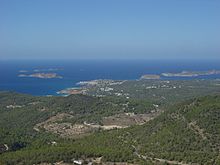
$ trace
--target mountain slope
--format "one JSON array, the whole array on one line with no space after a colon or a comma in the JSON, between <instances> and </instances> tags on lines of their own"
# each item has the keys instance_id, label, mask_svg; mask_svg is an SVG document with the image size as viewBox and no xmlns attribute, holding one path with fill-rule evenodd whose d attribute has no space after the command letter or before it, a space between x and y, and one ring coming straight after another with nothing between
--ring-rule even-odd
<instances>
[{"instance_id":1,"label":"mountain slope","mask_svg":"<svg viewBox=\"0 0 220 165\"><path fill-rule=\"evenodd\" d=\"M47 135L42 132L37 138L30 140L30 144L20 150L7 152L0 155L0 159L2 163L13 164L29 164L45 162L57 162L62 160L66 162L72 162L72 159L82 159L85 161L101 157L101 162L129 162L139 164L162 164L166 163L171 164L205 164L216 165L220 164L220 158L219 154L220 148L220 95L209 96L193 99L174 106L154 119L145 124L138 126L133 126L128 128L105 131L100 130L93 134L79 139L61 139L51 135ZM52 145L50 141L56 141L57 145Z\"/></svg>"},{"instance_id":2,"label":"mountain slope","mask_svg":"<svg viewBox=\"0 0 220 165\"><path fill-rule=\"evenodd\" d=\"M143 126L139 127L132 128L128 131L131 135L135 142L134 144L140 154L153 158L157 158L161 159L189 162L193 163L206 164L219 164L220 138L220 96L208 96L201 98L192 100L178 105L151 121L147 124Z\"/></svg>"}]
</instances>

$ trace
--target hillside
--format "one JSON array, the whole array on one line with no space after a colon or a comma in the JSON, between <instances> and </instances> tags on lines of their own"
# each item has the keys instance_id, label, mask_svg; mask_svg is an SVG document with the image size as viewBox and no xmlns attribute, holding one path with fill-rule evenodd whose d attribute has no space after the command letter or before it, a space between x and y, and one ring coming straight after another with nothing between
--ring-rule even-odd
<instances>
[{"instance_id":1,"label":"hillside","mask_svg":"<svg viewBox=\"0 0 220 165\"><path fill-rule=\"evenodd\" d=\"M94 133L78 139L71 139L61 137L43 130L39 132L33 130L33 126L41 121L46 121L43 117L49 111L38 111L33 109L31 114L24 111L26 109L16 111L16 113L2 112L1 119L1 150L5 150L0 156L1 163L12 164L31 164L45 162L57 162L62 161L71 163L75 160L81 159L85 162L93 162L100 158L99 162L129 162L135 164L156 164L160 163L177 164L188 164L192 163L199 164L220 164L219 154L220 144L219 146L220 134L220 96L208 96L190 100L174 106L146 124L133 126L122 129L115 129L107 131L98 129ZM68 102L72 102L76 99L78 103L83 100L87 102L94 102L93 98L85 96L70 96ZM46 98L47 103L51 102L57 99L57 98ZM8 104L6 97L1 97L1 101ZM18 100L21 101L24 97L19 95ZM34 99L28 96L27 102L31 100ZM23 119L14 121L14 117ZM6 152L5 144L10 148ZM46 100L39 98L33 98L42 101ZM26 132L19 132L25 128ZM82 97L83 99L77 100ZM35 118L30 117L35 116ZM23 124L29 122L28 124Z\"/></svg>"},{"instance_id":2,"label":"hillside","mask_svg":"<svg viewBox=\"0 0 220 165\"><path fill-rule=\"evenodd\" d=\"M220 155L219 151L220 147L219 143L220 137L220 96L208 96L204 97L185 102L174 107L170 110L162 114L144 126L131 128L128 131L130 135L134 140L134 145L137 150L137 152L144 156L147 159L152 158L153 160L162 159L180 162L203 164L219 164L220 159Z\"/></svg>"},{"instance_id":3,"label":"hillside","mask_svg":"<svg viewBox=\"0 0 220 165\"><path fill-rule=\"evenodd\" d=\"M72 140L63 140L63 138L78 138L96 132L107 129L112 129L116 127L121 128L127 127L131 125L140 124L151 118L155 112L155 108L150 102L142 100L128 99L108 97L102 98L80 95L72 95L68 97L38 97L10 92L0 92L0 153L8 152L14 154L13 151L25 150L34 146L40 147L46 144L51 146L51 143L61 141L67 143L72 143Z\"/></svg>"}]
</instances>

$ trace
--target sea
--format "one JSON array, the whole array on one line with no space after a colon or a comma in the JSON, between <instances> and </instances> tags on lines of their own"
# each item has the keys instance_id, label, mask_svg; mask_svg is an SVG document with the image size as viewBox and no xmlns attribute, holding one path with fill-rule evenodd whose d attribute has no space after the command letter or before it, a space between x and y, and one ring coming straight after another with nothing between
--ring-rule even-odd
<instances>
[{"instance_id":1,"label":"sea","mask_svg":"<svg viewBox=\"0 0 220 165\"><path fill-rule=\"evenodd\" d=\"M197 71L220 70L220 61L216 60L0 60L0 91L12 91L34 95L40 96L45 95L58 95L57 92L63 89L75 87L79 87L78 82L83 81L88 81L98 79L128 80L134 80L139 79L142 75L147 74L160 74L166 72L176 73L184 71ZM19 77L18 74L32 74L38 72L49 73L53 72L63 77L62 79L57 78L53 79L44 79L29 77ZM213 75L209 76L200 76L195 78L204 79L220 79L220 75ZM162 79L194 79L191 77L186 78L176 77L169 78L167 77L162 77Z\"/></svg>"}]
</instances>

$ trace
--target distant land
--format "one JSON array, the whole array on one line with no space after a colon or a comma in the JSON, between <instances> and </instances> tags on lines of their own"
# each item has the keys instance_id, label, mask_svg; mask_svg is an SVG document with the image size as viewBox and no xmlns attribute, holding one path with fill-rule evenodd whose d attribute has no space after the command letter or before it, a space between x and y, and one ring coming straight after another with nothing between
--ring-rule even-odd
<instances>
[{"instance_id":1,"label":"distant land","mask_svg":"<svg viewBox=\"0 0 220 165\"><path fill-rule=\"evenodd\" d=\"M202 76L215 75L220 74L220 71L218 70L212 70L208 71L183 71L179 73L162 73L162 76L169 77L195 77Z\"/></svg>"},{"instance_id":2,"label":"distant land","mask_svg":"<svg viewBox=\"0 0 220 165\"><path fill-rule=\"evenodd\" d=\"M64 77L60 76L56 73L36 73L32 74L28 74L30 75L26 74L19 74L18 77L25 77L36 78L47 79L58 78L62 78Z\"/></svg>"},{"instance_id":3,"label":"distant land","mask_svg":"<svg viewBox=\"0 0 220 165\"><path fill-rule=\"evenodd\" d=\"M81 81L76 84L80 86L81 87L76 87L68 88L61 90L55 93L64 95L79 94L86 94L87 88L88 87L100 86L111 85L109 86L114 85L121 85L125 82L127 81L125 80L118 80L102 79L96 79L98 80L82 81ZM111 88L107 88L109 89L106 89L106 91L111 91Z\"/></svg>"},{"instance_id":4,"label":"distant land","mask_svg":"<svg viewBox=\"0 0 220 165\"><path fill-rule=\"evenodd\" d=\"M203 76L216 75L220 74L220 70L211 70L207 71L183 71L179 73L170 73L154 74L145 74L140 77L140 79L151 80L159 79L162 77L160 76L169 77L194 77Z\"/></svg>"},{"instance_id":5,"label":"distant land","mask_svg":"<svg viewBox=\"0 0 220 165\"><path fill-rule=\"evenodd\" d=\"M79 87L73 87L64 89L57 92L55 93L60 94L66 95L77 94L84 94L87 92L88 88L92 88L101 87L99 90L102 91L106 92L110 92L113 91L113 88L109 87L105 88L102 87L105 86L109 86L120 85L129 80L121 80L103 79L96 79L98 80L82 81L81 81L75 84L81 86ZM161 80L161 76L168 77L193 77L204 76L215 75L220 74L220 71L216 70L211 70L209 71L183 71L179 73L171 73L153 74L145 74L141 76L139 80ZM148 89L156 88L155 86L151 86L146 88L150 88ZM175 86L174 88L176 88Z\"/></svg>"},{"instance_id":6,"label":"distant land","mask_svg":"<svg viewBox=\"0 0 220 165\"><path fill-rule=\"evenodd\" d=\"M196 61L189 62L191 61L181 63L181 66L179 61L136 61L132 64L131 61L95 61L97 62L89 61L74 61L69 60L69 61L47 61L28 61L4 62L0 62L0 69L2 77L5 77L0 80L0 89L8 91L16 91L18 92L36 95L45 95L43 96L52 95L66 95L64 94L58 94L57 92L68 88L79 87L84 83L88 83L88 85L96 84L98 82L85 82L91 80L103 79L120 80L140 80L142 76L144 81L153 80L157 81L160 80L167 80L198 79L220 79L220 74L202 76L194 77L169 77L161 75L165 73L177 74L183 71L189 72L216 71L220 71L220 67L217 61L210 63L201 61L197 61L197 65L193 65ZM59 76L61 76L64 78L46 78L46 76L39 78L36 77L35 73L55 73ZM69 93L76 93L79 91L73 91L73 90ZM31 82L31 85L27 85L27 84ZM50 88L47 86L50 85Z\"/></svg>"}]
</instances>

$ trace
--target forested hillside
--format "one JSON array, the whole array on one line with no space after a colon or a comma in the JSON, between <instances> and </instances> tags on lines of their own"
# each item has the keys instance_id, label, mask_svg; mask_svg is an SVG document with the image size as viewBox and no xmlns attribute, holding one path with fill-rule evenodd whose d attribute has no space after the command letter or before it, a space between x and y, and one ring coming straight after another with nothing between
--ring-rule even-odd
<instances>
[{"instance_id":1,"label":"forested hillside","mask_svg":"<svg viewBox=\"0 0 220 165\"><path fill-rule=\"evenodd\" d=\"M58 97L48 98L34 97L12 93L2 93L0 98L1 104L0 137L1 141L0 148L1 153L0 158L2 164L30 164L46 162L55 162L62 161L70 163L79 159L84 161L84 163L92 162L96 159L100 158L100 162L128 162L138 164L155 164L159 163L178 164L188 164L192 163L201 164L220 164L219 156L220 126L220 96L216 95L197 98L180 103L174 106L157 117L143 125L136 125L122 129L115 129L106 131L101 129L96 130L95 132L81 138L65 138L44 130L37 131L33 129L36 124L45 120L56 113L63 111L67 112L74 111L69 114L85 114L86 118L82 119L93 119L90 115L86 116L86 114L94 114L107 115L99 109L104 107L106 113L108 109L112 108L110 114L121 112L121 106L119 109L106 106L105 102L110 102L118 105L122 100L117 101L112 98L107 98L103 99L77 95L71 96L67 98ZM139 104L137 113L144 111ZM90 106L90 111L82 111ZM70 119L74 123L77 121ZM8 106L13 105L14 107ZM125 110L126 112L130 109Z\"/></svg>"},{"instance_id":2,"label":"forested hillside","mask_svg":"<svg viewBox=\"0 0 220 165\"><path fill-rule=\"evenodd\" d=\"M191 100L180 104L167 111L144 126L132 128L128 131L135 140L134 144L140 154L150 158L170 160L174 160L178 162L182 162L180 161L202 164L220 164L220 152L219 154L220 144L219 142L220 138L220 96L208 96L200 98Z\"/></svg>"},{"instance_id":3,"label":"forested hillside","mask_svg":"<svg viewBox=\"0 0 220 165\"><path fill-rule=\"evenodd\" d=\"M69 146L73 142L72 138L77 138L82 134L88 135L94 132L102 131L102 127L104 120L109 119L106 117L120 114L130 114L131 112L135 114L140 118L137 114L151 114L151 110L155 111L155 107L150 102L143 100L128 99L108 97L102 98L80 95L73 95L66 97L38 97L10 92L0 92L0 153L16 155L14 151L25 151L29 154L29 149L37 147L39 150L42 146L51 147L52 143L60 144ZM56 130L46 129L47 127L53 125ZM45 122L55 118L55 121L49 123ZM81 133L73 126L78 126ZM93 123L88 126L82 123ZM72 127L75 129L70 129L64 124L68 124L68 127ZM74 134L74 130L79 132L79 134ZM59 131L63 130L68 130L64 133ZM75 151L80 152L81 147ZM58 157L54 156L55 161ZM52 148L53 151L58 149ZM66 150L66 146L62 149ZM96 128L96 125L101 126ZM71 137L71 140L66 139ZM43 149L42 152L47 151ZM93 130L93 124L95 128Z\"/></svg>"}]
</instances>

